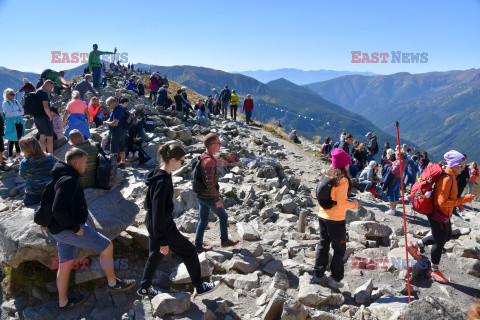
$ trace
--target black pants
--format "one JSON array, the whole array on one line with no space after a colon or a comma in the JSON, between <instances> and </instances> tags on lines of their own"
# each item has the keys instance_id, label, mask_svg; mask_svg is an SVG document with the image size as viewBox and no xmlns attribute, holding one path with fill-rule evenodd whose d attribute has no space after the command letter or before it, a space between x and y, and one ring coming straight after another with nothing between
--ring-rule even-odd
<instances>
[{"instance_id":1,"label":"black pants","mask_svg":"<svg viewBox=\"0 0 480 320\"><path fill-rule=\"evenodd\" d=\"M101 119L95 116L93 120L94 124L95 122L95 127L97 128L101 126L102 126L103 122Z\"/></svg>"},{"instance_id":2,"label":"black pants","mask_svg":"<svg viewBox=\"0 0 480 320\"><path fill-rule=\"evenodd\" d=\"M237 111L238 105L231 105L230 108L231 118L235 121L236 121Z\"/></svg>"},{"instance_id":3,"label":"black pants","mask_svg":"<svg viewBox=\"0 0 480 320\"><path fill-rule=\"evenodd\" d=\"M344 277L344 263L343 261L346 250L346 224L345 220L341 221L335 221L319 218L320 230L320 240L317 246L314 270L315 276L319 277L323 276L328 266L330 245L332 246L334 252L330 266L332 277L335 281L341 281Z\"/></svg>"},{"instance_id":4,"label":"black pants","mask_svg":"<svg viewBox=\"0 0 480 320\"><path fill-rule=\"evenodd\" d=\"M15 124L17 135L17 141L9 141L8 146L8 157L12 157L13 155L13 148L15 145L15 150L18 155L20 153L19 140L21 139L23 130L23 126L21 123L17 123Z\"/></svg>"},{"instance_id":5,"label":"black pants","mask_svg":"<svg viewBox=\"0 0 480 320\"><path fill-rule=\"evenodd\" d=\"M127 148L127 152L131 152L134 153L138 151L140 151L141 148L143 143L143 139L142 138L138 138L137 142L134 142L133 139L127 138L126 142Z\"/></svg>"},{"instance_id":6,"label":"black pants","mask_svg":"<svg viewBox=\"0 0 480 320\"><path fill-rule=\"evenodd\" d=\"M422 239L422 243L425 245L433 245L431 251L431 260L432 264L437 265L440 263L443 248L446 243L451 239L452 235L451 223L449 219L445 223L441 223L434 220L429 216L427 216L429 221L432 232L432 234Z\"/></svg>"},{"instance_id":7,"label":"black pants","mask_svg":"<svg viewBox=\"0 0 480 320\"><path fill-rule=\"evenodd\" d=\"M200 289L202 285L201 272L201 267L195 247L191 242L178 231L175 231L173 235L169 237L169 244L168 242L169 249L173 251L176 255L180 257L185 264L193 285L198 289ZM163 260L163 255L159 252L160 248L160 245L156 239L149 237L149 256L146 263L141 284L142 288L146 289L150 287L155 272L158 265Z\"/></svg>"}]
</instances>

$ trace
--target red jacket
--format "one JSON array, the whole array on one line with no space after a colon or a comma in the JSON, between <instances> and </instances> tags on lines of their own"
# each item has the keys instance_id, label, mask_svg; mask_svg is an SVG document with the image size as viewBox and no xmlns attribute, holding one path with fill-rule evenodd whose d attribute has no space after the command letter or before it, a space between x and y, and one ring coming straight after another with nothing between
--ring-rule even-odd
<instances>
[{"instance_id":1,"label":"red jacket","mask_svg":"<svg viewBox=\"0 0 480 320\"><path fill-rule=\"evenodd\" d=\"M470 182L476 182L476 181L479 176L479 170L477 169L476 168L472 174L471 169L470 172L470 178L467 180Z\"/></svg>"},{"instance_id":2,"label":"red jacket","mask_svg":"<svg viewBox=\"0 0 480 320\"><path fill-rule=\"evenodd\" d=\"M96 107L91 104L88 107L88 109L90 117L90 122L93 122L95 117L98 113L101 113L102 115L102 121L103 119L103 112L101 110L101 106Z\"/></svg>"},{"instance_id":3,"label":"red jacket","mask_svg":"<svg viewBox=\"0 0 480 320\"><path fill-rule=\"evenodd\" d=\"M243 111L253 111L254 107L254 104L252 99L250 98L248 98L243 101L242 108Z\"/></svg>"},{"instance_id":4,"label":"red jacket","mask_svg":"<svg viewBox=\"0 0 480 320\"><path fill-rule=\"evenodd\" d=\"M213 200L216 202L220 201L219 195L218 174L217 165L219 165L218 159L213 156L207 152L204 152L201 156L201 164L202 176L207 189L202 193L197 195L198 198L206 200Z\"/></svg>"}]
</instances>

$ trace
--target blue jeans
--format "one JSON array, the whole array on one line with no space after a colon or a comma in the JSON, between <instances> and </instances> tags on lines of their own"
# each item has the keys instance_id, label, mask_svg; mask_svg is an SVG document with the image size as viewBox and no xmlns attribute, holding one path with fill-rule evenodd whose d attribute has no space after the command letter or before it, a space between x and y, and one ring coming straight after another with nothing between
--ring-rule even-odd
<instances>
[{"instance_id":1,"label":"blue jeans","mask_svg":"<svg viewBox=\"0 0 480 320\"><path fill-rule=\"evenodd\" d=\"M214 200L208 200L198 199L199 203L199 209L200 219L197 228L196 233L195 246L197 250L201 250L203 246L203 241L204 233L208 225L209 219L210 210L214 212L218 216L219 220L220 232L221 243L225 243L229 241L228 236L228 215L224 207L217 208Z\"/></svg>"},{"instance_id":2,"label":"blue jeans","mask_svg":"<svg viewBox=\"0 0 480 320\"><path fill-rule=\"evenodd\" d=\"M396 178L394 182L392 184L388 189L388 191L387 198L389 202L395 202L399 201L401 184L401 180L400 178Z\"/></svg>"},{"instance_id":3,"label":"blue jeans","mask_svg":"<svg viewBox=\"0 0 480 320\"><path fill-rule=\"evenodd\" d=\"M360 186L361 185L365 185L364 193L365 192L366 192L370 189L373 184L374 183L368 180L362 180L364 181L359 181Z\"/></svg>"},{"instance_id":4,"label":"blue jeans","mask_svg":"<svg viewBox=\"0 0 480 320\"><path fill-rule=\"evenodd\" d=\"M202 115L203 116L208 119L208 112L206 110L203 112L200 111L202 110L197 110L197 116L199 119Z\"/></svg>"},{"instance_id":5,"label":"blue jeans","mask_svg":"<svg viewBox=\"0 0 480 320\"><path fill-rule=\"evenodd\" d=\"M352 165L350 165L349 170L352 178L356 178L357 174L358 176L359 170L356 166Z\"/></svg>"},{"instance_id":6,"label":"blue jeans","mask_svg":"<svg viewBox=\"0 0 480 320\"><path fill-rule=\"evenodd\" d=\"M369 164L371 160L372 161L374 157L374 155L372 155L368 154L367 157L367 161Z\"/></svg>"},{"instance_id":7,"label":"blue jeans","mask_svg":"<svg viewBox=\"0 0 480 320\"><path fill-rule=\"evenodd\" d=\"M40 203L42 194L33 194L25 192L24 199L24 204L25 206L29 206L35 204Z\"/></svg>"},{"instance_id":8,"label":"blue jeans","mask_svg":"<svg viewBox=\"0 0 480 320\"><path fill-rule=\"evenodd\" d=\"M252 113L252 111L245 111L246 119L246 123L249 124L250 122L251 117Z\"/></svg>"},{"instance_id":9,"label":"blue jeans","mask_svg":"<svg viewBox=\"0 0 480 320\"><path fill-rule=\"evenodd\" d=\"M93 85L96 88L98 88L100 84L101 72L101 67L92 67Z\"/></svg>"},{"instance_id":10,"label":"blue jeans","mask_svg":"<svg viewBox=\"0 0 480 320\"><path fill-rule=\"evenodd\" d=\"M472 190L475 184L475 182L468 182L468 193L466 194L471 194L472 192Z\"/></svg>"},{"instance_id":11,"label":"blue jeans","mask_svg":"<svg viewBox=\"0 0 480 320\"><path fill-rule=\"evenodd\" d=\"M416 179L414 176L408 174L404 174L404 186L407 187L409 185L413 185L415 183Z\"/></svg>"}]
</instances>

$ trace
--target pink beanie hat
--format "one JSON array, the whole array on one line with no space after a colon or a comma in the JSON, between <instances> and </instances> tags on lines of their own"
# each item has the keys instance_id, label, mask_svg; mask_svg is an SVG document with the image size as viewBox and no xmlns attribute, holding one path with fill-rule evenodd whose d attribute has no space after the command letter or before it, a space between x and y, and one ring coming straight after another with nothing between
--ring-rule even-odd
<instances>
[{"instance_id":1,"label":"pink beanie hat","mask_svg":"<svg viewBox=\"0 0 480 320\"><path fill-rule=\"evenodd\" d=\"M343 168L350 164L351 162L351 158L343 149L337 148L331 153L332 159L332 166L337 169Z\"/></svg>"}]
</instances>

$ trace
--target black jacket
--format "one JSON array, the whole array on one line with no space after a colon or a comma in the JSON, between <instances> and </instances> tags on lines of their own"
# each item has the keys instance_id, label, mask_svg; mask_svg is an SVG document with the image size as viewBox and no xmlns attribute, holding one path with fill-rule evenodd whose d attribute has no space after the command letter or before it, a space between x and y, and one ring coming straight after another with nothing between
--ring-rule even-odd
<instances>
[{"instance_id":1,"label":"black jacket","mask_svg":"<svg viewBox=\"0 0 480 320\"><path fill-rule=\"evenodd\" d=\"M144 96L145 94L145 88L143 84L144 83L139 83L137 87L137 91L136 89L138 95L140 96Z\"/></svg>"},{"instance_id":2,"label":"black jacket","mask_svg":"<svg viewBox=\"0 0 480 320\"><path fill-rule=\"evenodd\" d=\"M166 89L162 87L162 88L158 91L156 104L159 106L167 107L171 104L171 100L168 97L168 93Z\"/></svg>"},{"instance_id":3,"label":"black jacket","mask_svg":"<svg viewBox=\"0 0 480 320\"><path fill-rule=\"evenodd\" d=\"M338 148L343 149L345 152L351 156L350 144L344 141L339 144Z\"/></svg>"},{"instance_id":4,"label":"black jacket","mask_svg":"<svg viewBox=\"0 0 480 320\"><path fill-rule=\"evenodd\" d=\"M80 183L80 178L77 172L73 167L62 161L58 161L55 165L52 171L52 176L55 183L55 196L53 202L52 210L54 216L51 224L48 230L53 234L57 234L62 231L66 230L70 230L76 233L80 229L80 225L86 223L88 216L88 209L83 190Z\"/></svg>"},{"instance_id":5,"label":"black jacket","mask_svg":"<svg viewBox=\"0 0 480 320\"><path fill-rule=\"evenodd\" d=\"M374 156L378 153L379 147L378 149L377 137L375 136L372 138L371 138L367 146L368 154L372 156Z\"/></svg>"},{"instance_id":6,"label":"black jacket","mask_svg":"<svg viewBox=\"0 0 480 320\"><path fill-rule=\"evenodd\" d=\"M158 241L162 247L168 245L169 237L179 232L173 219L173 212L174 206L173 202L174 190L171 175L159 168L155 168L148 176L146 180L146 184L148 187L144 205L144 207L147 212L145 219L145 224L150 236Z\"/></svg>"}]
</instances>

